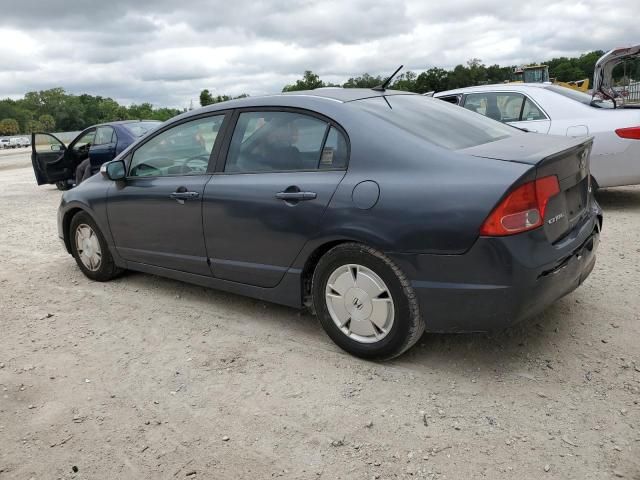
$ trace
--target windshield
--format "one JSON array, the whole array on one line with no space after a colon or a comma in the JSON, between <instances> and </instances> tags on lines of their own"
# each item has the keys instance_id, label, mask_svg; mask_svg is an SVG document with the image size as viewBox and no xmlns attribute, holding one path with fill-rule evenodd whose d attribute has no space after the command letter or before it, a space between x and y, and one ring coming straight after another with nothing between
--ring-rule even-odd
<instances>
[{"instance_id":1,"label":"windshield","mask_svg":"<svg viewBox=\"0 0 640 480\"><path fill-rule=\"evenodd\" d=\"M578 102L598 108L614 108L613 103L608 100L604 100L600 98L594 98L590 95L579 91L568 88L555 85L550 85L545 87L547 89L554 92Z\"/></svg>"},{"instance_id":2,"label":"windshield","mask_svg":"<svg viewBox=\"0 0 640 480\"><path fill-rule=\"evenodd\" d=\"M384 97L375 97L353 102L353 104L371 113L377 117L436 145L452 150L463 149L499 140L515 135L522 134L519 130L465 109L437 99L416 95L393 95Z\"/></svg>"},{"instance_id":3,"label":"windshield","mask_svg":"<svg viewBox=\"0 0 640 480\"><path fill-rule=\"evenodd\" d=\"M140 137L158 127L162 123L158 121L139 121L141 122L130 123L124 124L124 127L132 133L136 137Z\"/></svg>"}]
</instances>

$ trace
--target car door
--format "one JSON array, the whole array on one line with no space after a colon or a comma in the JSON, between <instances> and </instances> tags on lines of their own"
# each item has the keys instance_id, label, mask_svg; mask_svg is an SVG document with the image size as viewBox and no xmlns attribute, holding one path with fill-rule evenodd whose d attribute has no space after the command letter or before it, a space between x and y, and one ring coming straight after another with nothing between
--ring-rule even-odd
<instances>
[{"instance_id":1,"label":"car door","mask_svg":"<svg viewBox=\"0 0 640 480\"><path fill-rule=\"evenodd\" d=\"M58 138L51 134L38 132L32 134L32 162L38 184L53 183L74 179L77 166L85 159L94 140L96 131L93 126L81 132L67 147Z\"/></svg>"},{"instance_id":2,"label":"car door","mask_svg":"<svg viewBox=\"0 0 640 480\"><path fill-rule=\"evenodd\" d=\"M65 158L66 147L64 143L52 134L39 132L34 132L32 135L31 148L32 146L32 164L38 185L55 183L73 177L72 165L67 162Z\"/></svg>"},{"instance_id":3,"label":"car door","mask_svg":"<svg viewBox=\"0 0 640 480\"><path fill-rule=\"evenodd\" d=\"M95 140L89 150L89 156L92 167L95 168L99 167L104 163L113 159L116 153L117 137L115 130L112 126L104 125L102 126L98 126L96 130Z\"/></svg>"},{"instance_id":4,"label":"car door","mask_svg":"<svg viewBox=\"0 0 640 480\"><path fill-rule=\"evenodd\" d=\"M126 179L115 183L108 191L107 208L110 227L118 253L126 260L190 273L210 276L202 227L202 201L205 184L210 180L209 163L211 158L215 157L221 137L218 133L224 125L225 113L220 113L186 120L153 134L127 157L128 171Z\"/></svg>"},{"instance_id":5,"label":"car door","mask_svg":"<svg viewBox=\"0 0 640 480\"><path fill-rule=\"evenodd\" d=\"M495 120L512 125L516 127L539 133L548 133L551 123L549 119L540 107L527 96L518 92L482 92L478 93L465 94L463 102L464 108L489 117Z\"/></svg>"},{"instance_id":6,"label":"car door","mask_svg":"<svg viewBox=\"0 0 640 480\"><path fill-rule=\"evenodd\" d=\"M348 141L342 129L328 119L293 110L280 109L236 112L234 120L235 128L229 132L225 157L227 162L219 162L218 171L205 188L203 207L203 225L206 244L213 275L218 278L263 287L273 287L278 284L308 239L318 231L324 211L346 171L348 156Z\"/></svg>"}]
</instances>

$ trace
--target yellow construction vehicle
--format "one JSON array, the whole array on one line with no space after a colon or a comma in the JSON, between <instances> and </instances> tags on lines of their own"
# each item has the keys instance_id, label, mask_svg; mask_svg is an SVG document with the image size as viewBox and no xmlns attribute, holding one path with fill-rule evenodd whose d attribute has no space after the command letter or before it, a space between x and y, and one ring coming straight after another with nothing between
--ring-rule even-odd
<instances>
[{"instance_id":1,"label":"yellow construction vehicle","mask_svg":"<svg viewBox=\"0 0 640 480\"><path fill-rule=\"evenodd\" d=\"M585 79L567 82L561 82L549 77L549 67L546 65L531 65L527 66L517 67L513 73L513 83L543 83L548 82L568 88L580 91L585 92L589 89L589 79Z\"/></svg>"}]
</instances>

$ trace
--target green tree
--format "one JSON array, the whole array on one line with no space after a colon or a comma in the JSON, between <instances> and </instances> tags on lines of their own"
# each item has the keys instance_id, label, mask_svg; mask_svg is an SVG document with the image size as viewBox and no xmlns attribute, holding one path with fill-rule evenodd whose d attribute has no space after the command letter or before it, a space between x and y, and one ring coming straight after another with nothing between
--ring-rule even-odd
<instances>
[{"instance_id":1,"label":"green tree","mask_svg":"<svg viewBox=\"0 0 640 480\"><path fill-rule=\"evenodd\" d=\"M418 93L426 93L432 91L441 91L446 89L448 73L446 70L435 67L427 70L418 75L415 84L415 91Z\"/></svg>"},{"instance_id":2,"label":"green tree","mask_svg":"<svg viewBox=\"0 0 640 480\"><path fill-rule=\"evenodd\" d=\"M29 120L26 125L26 126L27 127L22 130L27 133L40 132L43 130L39 122L35 120Z\"/></svg>"},{"instance_id":3,"label":"green tree","mask_svg":"<svg viewBox=\"0 0 640 480\"><path fill-rule=\"evenodd\" d=\"M564 82L582 79L584 72L572 62L568 60L568 61L558 64L560 65L555 66L553 70L550 70L550 77L555 78L560 81Z\"/></svg>"},{"instance_id":4,"label":"green tree","mask_svg":"<svg viewBox=\"0 0 640 480\"><path fill-rule=\"evenodd\" d=\"M356 77L349 78L342 86L345 88L372 88L382 84L384 80L381 76L372 76L365 72L363 75Z\"/></svg>"},{"instance_id":5,"label":"green tree","mask_svg":"<svg viewBox=\"0 0 640 480\"><path fill-rule=\"evenodd\" d=\"M19 124L15 119L11 118L6 118L0 121L0 135L17 135L20 131Z\"/></svg>"},{"instance_id":6,"label":"green tree","mask_svg":"<svg viewBox=\"0 0 640 480\"><path fill-rule=\"evenodd\" d=\"M48 114L44 114L39 117L38 123L41 130L41 131L48 132L53 132L55 129L55 120L52 116Z\"/></svg>"},{"instance_id":7,"label":"green tree","mask_svg":"<svg viewBox=\"0 0 640 480\"><path fill-rule=\"evenodd\" d=\"M329 86L320 79L318 75L309 70L308 70L303 73L303 78L298 80L294 84L286 85L281 91L286 92L308 90L312 90L318 88Z\"/></svg>"},{"instance_id":8,"label":"green tree","mask_svg":"<svg viewBox=\"0 0 640 480\"><path fill-rule=\"evenodd\" d=\"M417 76L413 71L408 71L395 78L393 82L390 87L395 90L400 90L414 92L416 91L416 82Z\"/></svg>"},{"instance_id":9,"label":"green tree","mask_svg":"<svg viewBox=\"0 0 640 480\"><path fill-rule=\"evenodd\" d=\"M205 89L201 91L200 96L200 105L203 107L214 103L214 101L213 97L208 89Z\"/></svg>"}]
</instances>

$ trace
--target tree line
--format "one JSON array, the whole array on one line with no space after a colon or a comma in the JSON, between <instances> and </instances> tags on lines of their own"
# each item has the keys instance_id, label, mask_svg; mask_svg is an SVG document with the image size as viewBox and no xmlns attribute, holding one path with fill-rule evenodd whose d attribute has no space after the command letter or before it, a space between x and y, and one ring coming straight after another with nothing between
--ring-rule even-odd
<instances>
[{"instance_id":1,"label":"tree line","mask_svg":"<svg viewBox=\"0 0 640 480\"><path fill-rule=\"evenodd\" d=\"M86 94L78 95L69 94L62 88L53 88L48 90L29 92L25 94L24 98L16 100L8 99L0 100L0 135L9 135L26 134L36 131L52 132L57 131L72 131L81 130L91 125L110 121L134 119L150 119L164 121L182 112L182 110L171 108L155 108L149 103L134 104L127 106L121 105L111 98Z\"/></svg>"},{"instance_id":2,"label":"tree line","mask_svg":"<svg viewBox=\"0 0 640 480\"><path fill-rule=\"evenodd\" d=\"M480 59L474 58L467 61L465 65L460 64L448 70L437 67L430 68L418 74L412 71L408 71L396 77L389 88L419 93L435 92L477 85L499 83L512 80L515 66L485 65ZM599 49L573 58L561 57L552 59L541 63L548 66L550 77L562 82L585 79L592 79L596 61L605 53ZM387 78L382 75L372 75L365 73L359 76L350 78L341 85L323 81L319 76L311 71L305 71L302 78L291 84L285 85L283 92L304 90L325 87L362 88L371 88L381 84Z\"/></svg>"},{"instance_id":3,"label":"tree line","mask_svg":"<svg viewBox=\"0 0 640 480\"><path fill-rule=\"evenodd\" d=\"M172 108L155 108L149 103L133 104L125 107L111 98L86 94L78 95L69 94L62 87L27 93L21 100L8 99L0 100L0 135L12 135L37 131L69 131L80 130L94 124L117 120L134 119L151 119L163 121L185 111ZM433 67L419 73L408 70L395 78L389 88L420 93L453 89L482 84L500 83L512 80L515 66L485 65L480 59L474 58L451 69ZM593 77L595 63L605 52L597 50L573 58L561 57L542 62L549 66L550 77L563 81L579 80ZM316 73L308 70L296 82L284 86L282 92L305 90L331 86L347 88L371 88L381 84L386 76L365 73L349 79L341 85L323 81ZM246 96L213 95L208 88L200 92L200 105L204 106ZM634 71L640 71L640 66L637 60L632 66ZM619 77L623 74L619 67L613 74Z\"/></svg>"}]
</instances>

